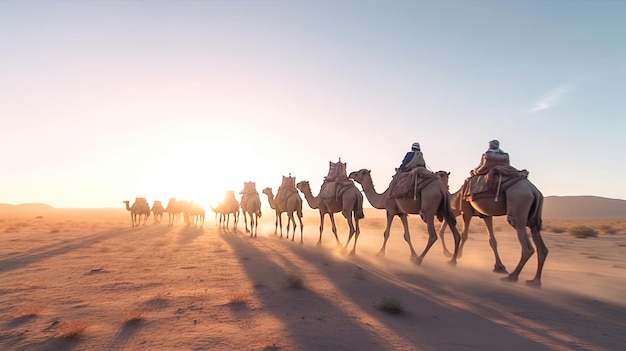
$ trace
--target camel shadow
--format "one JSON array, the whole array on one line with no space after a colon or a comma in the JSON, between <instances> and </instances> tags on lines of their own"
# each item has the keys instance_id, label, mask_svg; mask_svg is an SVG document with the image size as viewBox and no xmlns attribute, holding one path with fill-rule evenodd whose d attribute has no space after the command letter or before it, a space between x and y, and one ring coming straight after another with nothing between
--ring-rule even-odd
<instances>
[{"instance_id":1,"label":"camel shadow","mask_svg":"<svg viewBox=\"0 0 626 351\"><path fill-rule=\"evenodd\" d=\"M404 302L406 309L416 320L430 318L433 323L445 320L451 330L463 330L467 337L466 341L461 334L455 340L455 345L497 350L506 349L512 345L520 348L536 350L570 349L573 340L597 350L606 348L607 336L621 338L626 345L626 335L615 332L615 320L626 314L626 308L568 293L537 290L522 284L510 284L498 280L490 281L491 274L477 276L459 267L428 265L417 267L412 265L358 256L340 260L333 259L332 253L308 248L292 247L299 257L311 264L318 264L320 255L324 255L327 263L321 270L345 296L351 296L356 303L364 304L373 297L383 297L393 286L394 297ZM411 321L381 315L381 320L402 335L412 335L427 345L436 349L444 347L437 333L424 332ZM551 323L545 321L576 320L582 319L593 321L593 327L577 323ZM485 338L478 341L470 336L477 333L498 335L497 338ZM347 270L353 272L349 277L338 273ZM363 291L369 295L364 297Z\"/></svg>"},{"instance_id":2,"label":"camel shadow","mask_svg":"<svg viewBox=\"0 0 626 351\"><path fill-rule=\"evenodd\" d=\"M78 238L68 239L38 247L34 247L29 251L17 254L10 254L0 257L0 273L2 273L21 268L39 262L43 261L54 256L66 254L72 251L86 248L92 245L103 241L134 234L141 231L141 229L133 228L127 228L125 229L119 229L103 231L92 235ZM151 237L158 236L169 232L170 228L165 227L155 230L150 230Z\"/></svg>"},{"instance_id":3,"label":"camel shadow","mask_svg":"<svg viewBox=\"0 0 626 351\"><path fill-rule=\"evenodd\" d=\"M134 320L125 322L119 330L117 334L114 339L111 349L119 350L124 349L127 344L135 337L143 326L144 326L145 322L141 321L136 321Z\"/></svg>"},{"instance_id":4,"label":"camel shadow","mask_svg":"<svg viewBox=\"0 0 626 351\"><path fill-rule=\"evenodd\" d=\"M277 318L282 320L285 325L296 325L309 318L313 322L319 322L330 316L334 319L336 315L337 306L329 301L327 297L319 294L313 289L308 289L306 283L302 286L294 287L289 284L289 277L295 273L286 268L294 265L289 259L267 245L263 245L263 241L270 239L260 237L256 240L251 241L248 236L236 236L221 232L221 237L232 249L242 266L248 278L254 285L255 297L260 300L265 309ZM319 335L337 335L336 323L322 323L319 327L311 330L304 328L285 331L297 345L297 349L307 350L320 349L338 349L345 348L347 341L343 338L320 338ZM369 349L389 349L387 345L366 326L357 319L345 315L340 317L342 329L350 330L350 338L356 338L363 344L369 345ZM291 312L298 310L298 306L304 306L311 301L316 301L317 306L312 315L303 315ZM276 293L285 296L282 303L276 304ZM278 265L277 260L283 263Z\"/></svg>"},{"instance_id":5,"label":"camel shadow","mask_svg":"<svg viewBox=\"0 0 626 351\"><path fill-rule=\"evenodd\" d=\"M178 242L179 244L184 245L188 244L192 242L196 239L200 237L204 233L204 229L195 227L185 226L180 230Z\"/></svg>"}]
</instances>

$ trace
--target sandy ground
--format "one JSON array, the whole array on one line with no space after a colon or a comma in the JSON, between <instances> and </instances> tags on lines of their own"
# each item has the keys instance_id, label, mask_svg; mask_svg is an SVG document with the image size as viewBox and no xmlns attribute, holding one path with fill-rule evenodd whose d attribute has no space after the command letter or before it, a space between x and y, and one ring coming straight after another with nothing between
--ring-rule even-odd
<instances>
[{"instance_id":1,"label":"sandy ground","mask_svg":"<svg viewBox=\"0 0 626 351\"><path fill-rule=\"evenodd\" d=\"M319 219L315 212L305 212L304 245L274 235L274 213L264 212L258 238L249 238L240 222L238 230L217 228L210 214L202 229L162 224L132 228L126 211L59 210L44 214L28 213L0 215L0 350L454 350L622 350L626 344L626 283L625 232L578 240L565 233L544 232L544 239L550 250L540 290L526 286L522 280L533 278L537 256L532 257L517 283L500 282L500 275L491 272L494 261L481 222L474 222L465 251L457 266L449 265L438 241L419 266L409 262L409 251L397 222L393 227L385 258L375 256L382 243L384 211L367 209L355 257L338 252L327 221L322 246L317 246ZM501 256L507 268L512 269L519 258L520 250L514 231L498 218L496 225ZM413 244L419 253L426 243L425 225L415 216L410 218ZM340 240L345 244L347 233L344 218L337 217ZM404 311L396 315L383 310L381 306L396 307ZM624 221L614 221L613 226L623 226Z\"/></svg>"}]
</instances>

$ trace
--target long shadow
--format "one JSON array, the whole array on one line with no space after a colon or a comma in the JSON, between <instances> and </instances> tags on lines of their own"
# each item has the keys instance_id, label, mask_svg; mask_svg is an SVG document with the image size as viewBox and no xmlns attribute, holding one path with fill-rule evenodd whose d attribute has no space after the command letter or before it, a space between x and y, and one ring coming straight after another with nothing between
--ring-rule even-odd
<instances>
[{"instance_id":1,"label":"long shadow","mask_svg":"<svg viewBox=\"0 0 626 351\"><path fill-rule=\"evenodd\" d=\"M99 242L123 236L132 235L136 233L140 234L142 233L146 234L145 230L134 228L109 230L91 235L62 241L34 248L27 252L14 255L7 255L0 259L0 273L21 268L44 260L57 255L62 255L72 251L82 249ZM162 227L155 230L150 230L149 234L152 238L169 232L171 228L167 227Z\"/></svg>"},{"instance_id":2,"label":"long shadow","mask_svg":"<svg viewBox=\"0 0 626 351\"><path fill-rule=\"evenodd\" d=\"M513 345L534 350L577 349L581 350L596 349L609 349L615 345L615 339L619 339L622 345L626 345L626 308L562 292L555 294L528 287L522 282L512 284L498 281L498 277L494 275L495 283L485 282L480 278L460 280L456 278L463 274L461 267L436 268L432 273L423 266L415 266L415 273L384 268L385 263L375 263L357 256L344 260L333 260L328 252L294 247L299 257L311 263L319 262L319 255L327 255L331 265L322 267L338 289L364 304L373 296L384 296L386 285L401 287L393 290L402 296L396 296L406 304L407 308L439 325L444 320L451 331L451 342L442 341L439 333L429 332L430 328L423 326L414 328L404 320L385 318L391 328L405 335L412 335L423 343L436 348L445 347L477 347L484 350L504 350ZM356 272L352 278L333 273L344 271L345 267ZM481 345L476 345L476 334L484 335ZM520 333L511 330L511 326L524 331ZM475 334L466 340L462 335ZM344 268L340 270L333 269L332 265ZM460 335L453 330L464 330ZM569 320L577 323L562 323Z\"/></svg>"},{"instance_id":3,"label":"long shadow","mask_svg":"<svg viewBox=\"0 0 626 351\"><path fill-rule=\"evenodd\" d=\"M356 338L360 344L368 345L371 350L382 350L390 348L383 341L370 331L356 319L350 316L338 315L336 306L326 301L324 297L308 289L289 289L286 285L287 277L290 273L277 264L254 244L263 238L251 239L245 236L221 234L222 238L229 244L241 263L250 280L257 286L256 295L262 303L265 310L282 320L290 337L297 345L297 350L338 349L343 349L353 341L341 338L341 332L346 330L351 339ZM300 305L306 305L308 301L316 301L319 308L315 310L315 316L305 316L297 312ZM284 295L277 306L275 294ZM307 328L305 323L315 323L315 328ZM334 323L325 323L325 318L332 319Z\"/></svg>"},{"instance_id":4,"label":"long shadow","mask_svg":"<svg viewBox=\"0 0 626 351\"><path fill-rule=\"evenodd\" d=\"M110 349L113 350L119 350L124 349L127 343L135 337L145 323L141 321L130 321L123 324L119 330L113 341L113 344Z\"/></svg>"},{"instance_id":5,"label":"long shadow","mask_svg":"<svg viewBox=\"0 0 626 351\"><path fill-rule=\"evenodd\" d=\"M192 242L199 237L204 233L204 229L202 228L192 227L188 226L184 226L180 231L179 236L178 243L182 245L184 245L188 244Z\"/></svg>"}]
</instances>

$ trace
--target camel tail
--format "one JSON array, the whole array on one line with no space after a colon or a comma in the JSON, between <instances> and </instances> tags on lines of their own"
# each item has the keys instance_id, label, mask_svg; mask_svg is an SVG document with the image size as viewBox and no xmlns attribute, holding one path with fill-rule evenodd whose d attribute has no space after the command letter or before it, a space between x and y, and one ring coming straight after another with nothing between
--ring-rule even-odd
<instances>
[{"instance_id":1,"label":"camel tail","mask_svg":"<svg viewBox=\"0 0 626 351\"><path fill-rule=\"evenodd\" d=\"M355 218L360 219L364 218L363 203L363 197L360 193L360 191L358 191L356 196L355 209L354 207Z\"/></svg>"},{"instance_id":2,"label":"camel tail","mask_svg":"<svg viewBox=\"0 0 626 351\"><path fill-rule=\"evenodd\" d=\"M532 205L528 215L527 226L531 228L538 229L536 230L541 231L542 227L542 213L543 203L544 199L542 194L529 180L529 184L533 187L533 193L535 200Z\"/></svg>"},{"instance_id":3,"label":"camel tail","mask_svg":"<svg viewBox=\"0 0 626 351\"><path fill-rule=\"evenodd\" d=\"M457 223L456 217L453 212L451 205L451 197L448 192L442 188L442 199L439 210L439 214L446 220L446 222L455 227Z\"/></svg>"}]
</instances>

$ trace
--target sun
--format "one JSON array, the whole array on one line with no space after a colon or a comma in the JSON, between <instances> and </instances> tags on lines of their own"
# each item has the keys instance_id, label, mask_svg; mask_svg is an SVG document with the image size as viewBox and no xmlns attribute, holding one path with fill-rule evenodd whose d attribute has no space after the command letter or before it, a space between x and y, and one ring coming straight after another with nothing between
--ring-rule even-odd
<instances>
[{"instance_id":1,"label":"sun","mask_svg":"<svg viewBox=\"0 0 626 351\"><path fill-rule=\"evenodd\" d=\"M154 199L161 200L165 205L170 197L179 199L192 200L206 207L217 204L223 197L227 190L234 190L236 194L241 190L243 182L234 174L238 166L237 155L245 154L241 148L232 140L211 138L213 139L198 139L181 143L170 151L166 151L158 164L150 169L143 177L149 194Z\"/></svg>"}]
</instances>

